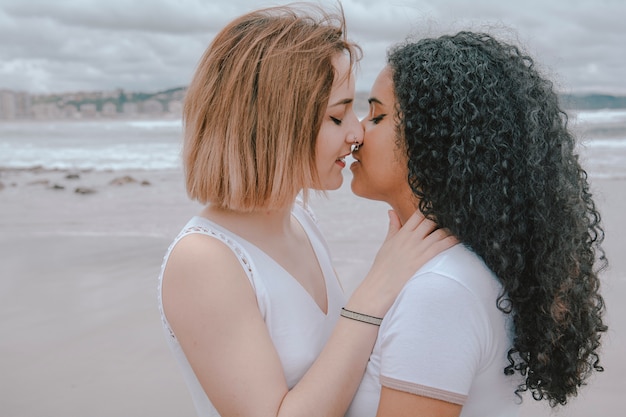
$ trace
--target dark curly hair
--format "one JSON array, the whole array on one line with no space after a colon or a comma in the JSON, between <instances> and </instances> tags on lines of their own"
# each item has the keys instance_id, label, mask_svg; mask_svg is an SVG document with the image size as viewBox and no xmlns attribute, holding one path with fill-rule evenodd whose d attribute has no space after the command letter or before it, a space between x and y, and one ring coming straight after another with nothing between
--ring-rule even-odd
<instances>
[{"instance_id":1,"label":"dark curly hair","mask_svg":"<svg viewBox=\"0 0 626 417\"><path fill-rule=\"evenodd\" d=\"M483 259L503 284L504 292L496 302L500 310L511 315L515 332L504 373L510 375L519 372L524 378L515 393L530 391L535 400L547 399L552 407L566 404L593 371L602 371L598 355L601 333L608 329L603 322L604 303L599 291L598 273L608 265L601 245L604 236L599 213L592 199L586 172L581 168L575 150L575 140L567 127L567 116L561 109L552 83L541 76L531 59L516 46L507 44L485 33L461 32L455 35L404 43L391 49L388 54L397 102L396 113L399 145L408 153L409 182L423 213L448 229Z\"/></svg>"}]
</instances>

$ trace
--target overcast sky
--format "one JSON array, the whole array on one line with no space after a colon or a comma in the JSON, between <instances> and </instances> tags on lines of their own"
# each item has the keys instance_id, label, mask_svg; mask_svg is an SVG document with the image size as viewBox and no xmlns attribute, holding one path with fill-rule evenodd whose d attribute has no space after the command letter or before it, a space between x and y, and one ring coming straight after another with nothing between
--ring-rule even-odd
<instances>
[{"instance_id":1,"label":"overcast sky","mask_svg":"<svg viewBox=\"0 0 626 417\"><path fill-rule=\"evenodd\" d=\"M41 93L123 89L131 91L154 92L188 84L199 58L217 31L235 16L262 6L289 3L284 1L210 0L0 0L0 88ZM563 92L591 92L626 94L626 0L343 0L350 38L362 45L365 54L358 74L357 91L367 91L384 62L386 48L410 35L419 36L432 35L464 29L487 30L501 37L521 43L539 62L541 67ZM320 0L322 5L336 5L336 1Z\"/></svg>"}]
</instances>

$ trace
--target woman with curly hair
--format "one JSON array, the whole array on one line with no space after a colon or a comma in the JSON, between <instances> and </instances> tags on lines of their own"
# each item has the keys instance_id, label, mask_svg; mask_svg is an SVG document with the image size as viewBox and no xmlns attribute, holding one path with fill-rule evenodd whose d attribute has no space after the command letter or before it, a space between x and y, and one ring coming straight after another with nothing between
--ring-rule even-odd
<instances>
[{"instance_id":1,"label":"woman with curly hair","mask_svg":"<svg viewBox=\"0 0 626 417\"><path fill-rule=\"evenodd\" d=\"M593 371L602 371L598 355L601 334L608 329L603 322L604 303L599 291L598 273L607 263L602 249L603 231L587 178L575 152L575 142L550 81L540 76L532 59L515 46L481 33L461 32L457 34L400 45L389 51L387 64L372 87L369 116L362 121L365 131L363 143L354 153L352 190L359 196L388 202L404 221L418 206L422 213L450 231L462 242L434 258L414 275L384 318L364 379L347 416L510 416L518 414L522 393L529 390L535 400L547 400L552 407L566 404Z\"/></svg>"}]
</instances>

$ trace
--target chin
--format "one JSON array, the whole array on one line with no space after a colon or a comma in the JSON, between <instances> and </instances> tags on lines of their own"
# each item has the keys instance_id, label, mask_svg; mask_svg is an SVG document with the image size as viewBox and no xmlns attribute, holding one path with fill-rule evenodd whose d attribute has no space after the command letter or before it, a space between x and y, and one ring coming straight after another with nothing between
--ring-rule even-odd
<instances>
[{"instance_id":1,"label":"chin","mask_svg":"<svg viewBox=\"0 0 626 417\"><path fill-rule=\"evenodd\" d=\"M351 183L351 190L353 194L359 197L370 200L387 202L387 201L382 194L374 192L371 187L364 183L357 181L356 182L354 178Z\"/></svg>"},{"instance_id":2,"label":"chin","mask_svg":"<svg viewBox=\"0 0 626 417\"><path fill-rule=\"evenodd\" d=\"M357 196L364 198L368 198L367 192L362 188L364 187L360 187L358 182L355 177L354 179L353 177L351 184L351 189L353 193Z\"/></svg>"},{"instance_id":3,"label":"chin","mask_svg":"<svg viewBox=\"0 0 626 417\"><path fill-rule=\"evenodd\" d=\"M324 188L324 190L329 191L333 191L339 189L343 183L343 178L339 179L341 180L331 182L326 184Z\"/></svg>"}]
</instances>

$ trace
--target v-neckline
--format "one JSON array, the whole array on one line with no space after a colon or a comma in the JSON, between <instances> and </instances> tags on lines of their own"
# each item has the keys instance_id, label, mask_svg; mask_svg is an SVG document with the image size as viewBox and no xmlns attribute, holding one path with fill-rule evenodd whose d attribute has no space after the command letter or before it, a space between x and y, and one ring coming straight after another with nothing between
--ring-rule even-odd
<instances>
[{"instance_id":1,"label":"v-neckline","mask_svg":"<svg viewBox=\"0 0 626 417\"><path fill-rule=\"evenodd\" d=\"M196 216L205 221L207 221L221 229L225 232L229 233L257 250L285 273L297 286L301 290L320 313L327 317L329 309L329 294L327 274L320 261L318 250L311 240L308 232L303 223L296 213L292 210L291 215L298 223L303 230L309 244L312 250L319 269L322 275L324 287L324 291L326 300L326 310L325 312L312 295L302 284L299 280L277 261L264 250L257 245L247 239L210 219L202 216Z\"/></svg>"}]
</instances>

